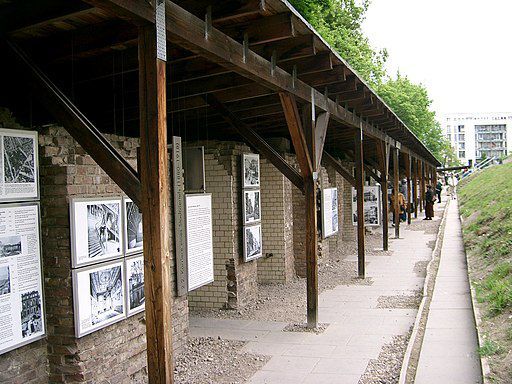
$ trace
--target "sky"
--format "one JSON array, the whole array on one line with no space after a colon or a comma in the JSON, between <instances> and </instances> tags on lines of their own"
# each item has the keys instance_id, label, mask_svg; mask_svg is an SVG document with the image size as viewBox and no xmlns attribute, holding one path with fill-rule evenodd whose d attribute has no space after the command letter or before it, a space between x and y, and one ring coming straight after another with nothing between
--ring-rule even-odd
<instances>
[{"instance_id":1,"label":"sky","mask_svg":"<svg viewBox=\"0 0 512 384\"><path fill-rule=\"evenodd\" d=\"M422 82L427 88L439 120L444 113L467 112L512 112L512 43L512 0L489 0L484 2L476 0L372 0L363 28L374 49L387 48L389 55L387 69L390 74L396 74L397 70L415 82Z\"/></svg>"}]
</instances>

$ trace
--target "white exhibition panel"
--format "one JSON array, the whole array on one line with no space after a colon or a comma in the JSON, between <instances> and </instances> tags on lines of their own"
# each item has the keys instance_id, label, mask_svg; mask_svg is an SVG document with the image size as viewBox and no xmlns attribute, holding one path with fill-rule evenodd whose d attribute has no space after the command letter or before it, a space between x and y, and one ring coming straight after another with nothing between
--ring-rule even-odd
<instances>
[{"instance_id":1,"label":"white exhibition panel","mask_svg":"<svg viewBox=\"0 0 512 384\"><path fill-rule=\"evenodd\" d=\"M187 261L188 277L188 290L191 291L214 281L213 245L212 202L212 194L185 194L186 220Z\"/></svg>"},{"instance_id":2,"label":"white exhibition panel","mask_svg":"<svg viewBox=\"0 0 512 384\"><path fill-rule=\"evenodd\" d=\"M0 204L0 354L22 346L44 337L45 333L45 320L42 279L39 208L39 203L20 203L16 204Z\"/></svg>"},{"instance_id":3,"label":"white exhibition panel","mask_svg":"<svg viewBox=\"0 0 512 384\"><path fill-rule=\"evenodd\" d=\"M326 188L322 190L322 230L323 238L326 238L338 233L339 228L338 219L338 193L337 188Z\"/></svg>"},{"instance_id":4,"label":"white exhibition panel","mask_svg":"<svg viewBox=\"0 0 512 384\"><path fill-rule=\"evenodd\" d=\"M39 200L38 165L38 137L37 132L31 131L20 130L0 129L0 202L8 202L32 200Z\"/></svg>"},{"instance_id":5,"label":"white exhibition panel","mask_svg":"<svg viewBox=\"0 0 512 384\"><path fill-rule=\"evenodd\" d=\"M373 226L377 227L381 225L381 211L382 207L381 202L381 187L378 185L374 186L364 186L364 204L365 226ZM357 192L355 188L352 188L352 217L353 225L357 225Z\"/></svg>"}]
</instances>

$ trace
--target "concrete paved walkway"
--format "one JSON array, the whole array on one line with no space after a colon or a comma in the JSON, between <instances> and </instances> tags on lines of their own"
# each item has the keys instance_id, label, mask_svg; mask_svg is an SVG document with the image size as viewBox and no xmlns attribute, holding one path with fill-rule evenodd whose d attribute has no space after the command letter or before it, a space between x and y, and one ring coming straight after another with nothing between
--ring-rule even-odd
<instances>
[{"instance_id":1,"label":"concrete paved walkway","mask_svg":"<svg viewBox=\"0 0 512 384\"><path fill-rule=\"evenodd\" d=\"M441 252L441 258L428 318L426 329L416 375L415 384L429 384L433 383L446 384L462 384L481 383L481 371L479 359L477 352L477 339L471 301L467 267L463 244L457 201L453 200L448 208L446 226L443 246Z\"/></svg>"},{"instance_id":2,"label":"concrete paved walkway","mask_svg":"<svg viewBox=\"0 0 512 384\"><path fill-rule=\"evenodd\" d=\"M322 334L299 332L282 332L287 323L238 320L191 318L191 336L220 336L226 339L243 340L249 341L244 350L256 353L272 356L269 362L251 378L250 383L255 384L266 383L287 384L324 384L333 383L356 384L364 373L370 360L377 358L383 346L391 341L393 336L406 334L414 323L417 309L396 309L378 308L378 300L380 296L412 295L424 285L424 277L417 274L414 269L416 264L430 259L433 250L426 245L437 237L436 235L407 229L407 225L403 225L401 231L402 239L390 239L390 249L394 251L392 256L368 256L367 275L373 279L373 284L368 286L359 285L339 286L332 290L324 291L319 298L319 322L330 324Z\"/></svg>"}]
</instances>

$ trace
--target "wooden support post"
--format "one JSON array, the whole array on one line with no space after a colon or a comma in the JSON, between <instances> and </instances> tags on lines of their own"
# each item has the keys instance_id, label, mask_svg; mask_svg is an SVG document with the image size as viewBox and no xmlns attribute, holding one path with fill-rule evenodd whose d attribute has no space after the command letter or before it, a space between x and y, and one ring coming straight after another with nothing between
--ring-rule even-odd
<instances>
[{"instance_id":1,"label":"wooden support post","mask_svg":"<svg viewBox=\"0 0 512 384\"><path fill-rule=\"evenodd\" d=\"M393 150L393 167L394 175L393 179L394 185L394 193L393 195L394 199L393 203L394 205L393 210L394 208L394 214L395 234L395 238L399 239L400 229L399 231L400 223L400 210L398 202L399 184L399 159L398 157L399 153L399 149L395 148Z\"/></svg>"},{"instance_id":2,"label":"wooden support post","mask_svg":"<svg viewBox=\"0 0 512 384\"><path fill-rule=\"evenodd\" d=\"M407 153L406 160L406 167L407 189L407 194L406 198L407 202L407 222L409 226L411 224L412 214L411 208L412 206L411 201L412 203L411 196L411 172L412 162L411 155Z\"/></svg>"},{"instance_id":3,"label":"wooden support post","mask_svg":"<svg viewBox=\"0 0 512 384\"><path fill-rule=\"evenodd\" d=\"M293 95L286 93L280 93L281 102L294 148L304 181L304 185L306 212L306 261L307 295L307 324L309 328L316 328L318 324L318 279L317 214L316 162L318 149L316 146L318 142L315 136L315 127L313 107L308 110L304 110L304 127L298 111L297 103Z\"/></svg>"},{"instance_id":4,"label":"wooden support post","mask_svg":"<svg viewBox=\"0 0 512 384\"><path fill-rule=\"evenodd\" d=\"M141 164L142 201L144 246L145 304L148 374L149 384L173 384L172 354L171 287L171 263L169 249L169 206L170 202L169 193L167 144L166 88L166 62L157 59L156 46L156 29L154 25L139 27L139 81Z\"/></svg>"},{"instance_id":5,"label":"wooden support post","mask_svg":"<svg viewBox=\"0 0 512 384\"><path fill-rule=\"evenodd\" d=\"M355 135L355 149L354 154L356 187L357 195L357 229L358 251L358 274L360 278L365 278L365 228L364 205L364 188L363 157L363 134L361 129Z\"/></svg>"},{"instance_id":6,"label":"wooden support post","mask_svg":"<svg viewBox=\"0 0 512 384\"><path fill-rule=\"evenodd\" d=\"M418 184L417 186L418 178L418 166L417 168L418 161L414 157L413 162L413 191L414 211L414 218L416 219L418 216Z\"/></svg>"},{"instance_id":7,"label":"wooden support post","mask_svg":"<svg viewBox=\"0 0 512 384\"><path fill-rule=\"evenodd\" d=\"M419 172L420 170L419 179L419 194L420 192L419 201L419 207L420 213L423 212L424 194L425 194L424 185L424 165L423 160L419 160Z\"/></svg>"},{"instance_id":8,"label":"wooden support post","mask_svg":"<svg viewBox=\"0 0 512 384\"><path fill-rule=\"evenodd\" d=\"M389 217L388 194L388 168L387 166L388 148L384 142L377 142L377 149L379 164L381 175L381 188L382 212L383 244L383 250L386 251L389 249Z\"/></svg>"}]
</instances>

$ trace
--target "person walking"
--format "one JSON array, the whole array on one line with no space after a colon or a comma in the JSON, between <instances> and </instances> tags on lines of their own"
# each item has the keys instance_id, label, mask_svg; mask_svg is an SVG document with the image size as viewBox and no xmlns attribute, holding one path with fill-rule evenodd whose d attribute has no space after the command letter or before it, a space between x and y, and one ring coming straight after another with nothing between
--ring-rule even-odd
<instances>
[{"instance_id":1,"label":"person walking","mask_svg":"<svg viewBox=\"0 0 512 384\"><path fill-rule=\"evenodd\" d=\"M439 179L436 186L436 191L438 203L441 203L441 194L443 187L442 183Z\"/></svg>"},{"instance_id":2,"label":"person walking","mask_svg":"<svg viewBox=\"0 0 512 384\"><path fill-rule=\"evenodd\" d=\"M435 197L433 189L431 185L427 185L427 190L425 196L425 216L426 216L424 220L432 220L432 219L434 215L434 207Z\"/></svg>"}]
</instances>

